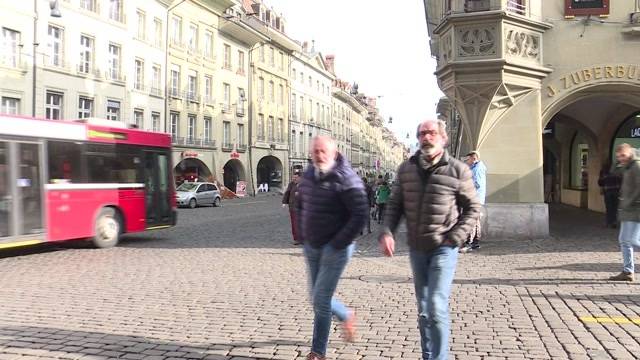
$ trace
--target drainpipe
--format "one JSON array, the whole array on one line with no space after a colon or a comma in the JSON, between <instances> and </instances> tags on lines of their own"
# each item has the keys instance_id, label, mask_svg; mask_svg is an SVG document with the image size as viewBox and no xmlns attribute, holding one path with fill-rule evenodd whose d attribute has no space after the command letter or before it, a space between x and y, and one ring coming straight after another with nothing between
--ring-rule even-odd
<instances>
[{"instance_id":1,"label":"drainpipe","mask_svg":"<svg viewBox=\"0 0 640 360\"><path fill-rule=\"evenodd\" d=\"M248 60L249 64L248 73L248 90L247 94L248 104L248 152L249 172L249 176L251 187L251 195L256 197L256 190L255 183L253 180L253 161L252 163L253 153L252 149L253 147L253 140L252 133L254 116L253 111L253 103L252 86L253 72L252 55L254 48L258 45L262 46L262 43L257 43L250 47L248 53Z\"/></svg>"}]
</instances>

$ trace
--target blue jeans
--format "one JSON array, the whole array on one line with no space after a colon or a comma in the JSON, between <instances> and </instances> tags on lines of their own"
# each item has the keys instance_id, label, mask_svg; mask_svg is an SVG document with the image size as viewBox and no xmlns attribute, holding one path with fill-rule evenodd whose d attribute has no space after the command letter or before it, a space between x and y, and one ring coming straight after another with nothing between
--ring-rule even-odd
<instances>
[{"instance_id":1,"label":"blue jeans","mask_svg":"<svg viewBox=\"0 0 640 360\"><path fill-rule=\"evenodd\" d=\"M448 341L450 330L449 305L449 298L458 256L458 247L444 245L428 252L423 252L415 250L410 250L410 259L413 275L419 315L418 322L421 338L422 356L423 360L447 360L449 347Z\"/></svg>"},{"instance_id":2,"label":"blue jeans","mask_svg":"<svg viewBox=\"0 0 640 360\"><path fill-rule=\"evenodd\" d=\"M640 222L622 221L621 224L619 236L619 241L623 259L623 271L629 273L634 273L634 247L640 249Z\"/></svg>"},{"instance_id":3,"label":"blue jeans","mask_svg":"<svg viewBox=\"0 0 640 360\"><path fill-rule=\"evenodd\" d=\"M341 321L347 320L349 316L349 311L347 307L333 296L342 273L344 270L355 249L355 242L344 249L335 249L331 245L327 244L322 247L317 249L305 244L304 248L304 252L308 267L309 273L311 299L314 311L314 321L312 346L311 350L317 354L325 356L326 352L331 325L332 315L334 315Z\"/></svg>"}]
</instances>

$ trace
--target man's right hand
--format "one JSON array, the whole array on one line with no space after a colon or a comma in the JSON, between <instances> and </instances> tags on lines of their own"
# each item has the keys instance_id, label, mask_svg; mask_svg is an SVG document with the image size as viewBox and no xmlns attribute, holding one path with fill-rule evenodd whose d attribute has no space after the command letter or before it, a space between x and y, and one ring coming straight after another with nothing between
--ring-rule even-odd
<instances>
[{"instance_id":1,"label":"man's right hand","mask_svg":"<svg viewBox=\"0 0 640 360\"><path fill-rule=\"evenodd\" d=\"M386 233L381 235L379 242L380 249L383 254L388 257L392 257L394 252L395 246L395 242L393 237L389 234Z\"/></svg>"}]
</instances>

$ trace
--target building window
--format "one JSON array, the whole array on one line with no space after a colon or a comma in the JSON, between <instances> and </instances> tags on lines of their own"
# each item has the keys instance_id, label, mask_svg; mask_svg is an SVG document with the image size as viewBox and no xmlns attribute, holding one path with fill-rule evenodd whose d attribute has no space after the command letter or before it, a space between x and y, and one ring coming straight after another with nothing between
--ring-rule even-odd
<instances>
[{"instance_id":1,"label":"building window","mask_svg":"<svg viewBox=\"0 0 640 360\"><path fill-rule=\"evenodd\" d=\"M182 32L181 34L182 26L182 20L179 16L174 16L172 19L172 29L171 42L176 45L181 46L182 46Z\"/></svg>"},{"instance_id":2,"label":"building window","mask_svg":"<svg viewBox=\"0 0 640 360\"><path fill-rule=\"evenodd\" d=\"M299 117L300 122L301 121L305 120L304 102L304 97L302 96L300 96Z\"/></svg>"},{"instance_id":3,"label":"building window","mask_svg":"<svg viewBox=\"0 0 640 360\"><path fill-rule=\"evenodd\" d=\"M320 91L320 84L319 80L316 81L317 85L316 83L317 87L316 89L319 93Z\"/></svg>"},{"instance_id":4,"label":"building window","mask_svg":"<svg viewBox=\"0 0 640 360\"><path fill-rule=\"evenodd\" d=\"M47 48L48 56L48 64L54 66L62 66L63 32L64 31L60 28L49 24L48 29L48 50Z\"/></svg>"},{"instance_id":5,"label":"building window","mask_svg":"<svg viewBox=\"0 0 640 360\"><path fill-rule=\"evenodd\" d=\"M284 87L281 83L279 86L278 97L278 102L280 105L284 105Z\"/></svg>"},{"instance_id":6,"label":"building window","mask_svg":"<svg viewBox=\"0 0 640 360\"><path fill-rule=\"evenodd\" d=\"M144 114L143 110L138 109L134 109L134 124L137 128L142 129L144 128Z\"/></svg>"},{"instance_id":7,"label":"building window","mask_svg":"<svg viewBox=\"0 0 640 360\"><path fill-rule=\"evenodd\" d=\"M319 124L320 123L322 122L322 118L320 116L320 104L318 103L316 103L316 120Z\"/></svg>"},{"instance_id":8,"label":"building window","mask_svg":"<svg viewBox=\"0 0 640 360\"><path fill-rule=\"evenodd\" d=\"M300 83L303 84L304 84L304 73L302 72L300 72Z\"/></svg>"},{"instance_id":9,"label":"building window","mask_svg":"<svg viewBox=\"0 0 640 360\"><path fill-rule=\"evenodd\" d=\"M93 12L96 12L96 5L95 0L80 0L80 7L85 10Z\"/></svg>"},{"instance_id":10,"label":"building window","mask_svg":"<svg viewBox=\"0 0 640 360\"><path fill-rule=\"evenodd\" d=\"M245 67L244 62L244 52L240 51L238 51L238 73L244 75L245 71L244 70Z\"/></svg>"},{"instance_id":11,"label":"building window","mask_svg":"<svg viewBox=\"0 0 640 360\"><path fill-rule=\"evenodd\" d=\"M290 103L291 111L290 109L291 117L294 119L292 120L297 120L298 118L297 114L296 99L296 94L292 93L291 98L291 105Z\"/></svg>"},{"instance_id":12,"label":"building window","mask_svg":"<svg viewBox=\"0 0 640 360\"><path fill-rule=\"evenodd\" d=\"M246 99L245 97L245 93L243 88L238 88L238 99L236 109L236 114L239 116L244 116L244 103Z\"/></svg>"},{"instance_id":13,"label":"building window","mask_svg":"<svg viewBox=\"0 0 640 360\"><path fill-rule=\"evenodd\" d=\"M640 112L631 116L623 122L617 131L612 144L611 153L611 163L614 164L616 163L615 156L615 147L623 143L626 143L637 149L640 149Z\"/></svg>"},{"instance_id":14,"label":"building window","mask_svg":"<svg viewBox=\"0 0 640 360\"><path fill-rule=\"evenodd\" d=\"M237 127L237 141L238 145L242 147L243 146L245 145L244 136L244 124L238 124Z\"/></svg>"},{"instance_id":15,"label":"building window","mask_svg":"<svg viewBox=\"0 0 640 360\"><path fill-rule=\"evenodd\" d=\"M144 78L144 63L141 59L136 59L135 62L135 71L134 88L137 90L143 90Z\"/></svg>"},{"instance_id":16,"label":"building window","mask_svg":"<svg viewBox=\"0 0 640 360\"><path fill-rule=\"evenodd\" d=\"M204 92L205 102L210 103L211 103L212 99L212 76L208 75L205 76L205 81Z\"/></svg>"},{"instance_id":17,"label":"building window","mask_svg":"<svg viewBox=\"0 0 640 360\"><path fill-rule=\"evenodd\" d=\"M268 118L267 129L267 133L269 142L274 142L274 118L273 116L269 116Z\"/></svg>"},{"instance_id":18,"label":"building window","mask_svg":"<svg viewBox=\"0 0 640 360\"><path fill-rule=\"evenodd\" d=\"M109 46L109 75L110 79L116 80L120 80L120 47L111 43Z\"/></svg>"},{"instance_id":19,"label":"building window","mask_svg":"<svg viewBox=\"0 0 640 360\"><path fill-rule=\"evenodd\" d=\"M209 117L204 117L204 129L203 138L204 142L208 144L211 140L211 131L212 119Z\"/></svg>"},{"instance_id":20,"label":"building window","mask_svg":"<svg viewBox=\"0 0 640 360\"><path fill-rule=\"evenodd\" d=\"M196 117L197 116L189 114L191 115L188 115L188 127L187 140L190 144L191 143L193 142L195 138L196 126Z\"/></svg>"},{"instance_id":21,"label":"building window","mask_svg":"<svg viewBox=\"0 0 640 360\"><path fill-rule=\"evenodd\" d=\"M177 65L172 65L171 76L171 95L175 97L179 97L180 81L180 67Z\"/></svg>"},{"instance_id":22,"label":"building window","mask_svg":"<svg viewBox=\"0 0 640 360\"><path fill-rule=\"evenodd\" d=\"M266 61L265 60L265 49L264 51L265 46L264 44L260 46L259 55L259 60L262 62Z\"/></svg>"},{"instance_id":23,"label":"building window","mask_svg":"<svg viewBox=\"0 0 640 360\"><path fill-rule=\"evenodd\" d=\"M107 100L107 118L108 120L119 121L120 119L120 102L118 101L111 100Z\"/></svg>"},{"instance_id":24,"label":"building window","mask_svg":"<svg viewBox=\"0 0 640 360\"><path fill-rule=\"evenodd\" d=\"M63 94L61 93L51 91L47 91L46 96L45 115L46 119L51 119L58 120L62 118L63 104Z\"/></svg>"},{"instance_id":25,"label":"building window","mask_svg":"<svg viewBox=\"0 0 640 360\"><path fill-rule=\"evenodd\" d=\"M308 78L308 85L311 89L312 85L312 78L310 75Z\"/></svg>"},{"instance_id":26,"label":"building window","mask_svg":"<svg viewBox=\"0 0 640 360\"><path fill-rule=\"evenodd\" d=\"M269 100L273 103L275 102L275 98L274 83L275 82L271 81L269 83Z\"/></svg>"},{"instance_id":27,"label":"building window","mask_svg":"<svg viewBox=\"0 0 640 360\"><path fill-rule=\"evenodd\" d=\"M270 63L271 66L275 66L275 52L273 47L270 47L269 55Z\"/></svg>"},{"instance_id":28,"label":"building window","mask_svg":"<svg viewBox=\"0 0 640 360\"><path fill-rule=\"evenodd\" d=\"M295 154L297 148L296 139L296 133L294 130L292 133L291 131L290 147L290 151Z\"/></svg>"},{"instance_id":29,"label":"building window","mask_svg":"<svg viewBox=\"0 0 640 360\"><path fill-rule=\"evenodd\" d=\"M80 40L80 61L78 71L82 73L88 73L90 72L93 59L93 39L87 36L81 35Z\"/></svg>"},{"instance_id":30,"label":"building window","mask_svg":"<svg viewBox=\"0 0 640 360\"><path fill-rule=\"evenodd\" d=\"M311 119L309 120L313 121L314 120L312 114L313 116L313 100L311 99L309 99L309 112L308 114ZM319 119L315 119L316 121Z\"/></svg>"},{"instance_id":31,"label":"building window","mask_svg":"<svg viewBox=\"0 0 640 360\"><path fill-rule=\"evenodd\" d=\"M80 96L79 99L78 114L78 118L82 119L92 117L93 115L93 106L94 100L90 98Z\"/></svg>"},{"instance_id":32,"label":"building window","mask_svg":"<svg viewBox=\"0 0 640 360\"><path fill-rule=\"evenodd\" d=\"M213 34L212 32L207 30L206 32L205 30L204 43L204 56L208 58L212 58L213 56Z\"/></svg>"},{"instance_id":33,"label":"building window","mask_svg":"<svg viewBox=\"0 0 640 360\"><path fill-rule=\"evenodd\" d=\"M223 147L228 148L232 147L231 146L230 131L231 126L230 122L224 120L223 125Z\"/></svg>"},{"instance_id":34,"label":"building window","mask_svg":"<svg viewBox=\"0 0 640 360\"><path fill-rule=\"evenodd\" d=\"M163 47L163 28L162 21L159 19L155 18L154 21L154 32L155 34L154 39L155 43L154 43L156 47L161 48Z\"/></svg>"},{"instance_id":35,"label":"building window","mask_svg":"<svg viewBox=\"0 0 640 360\"><path fill-rule=\"evenodd\" d=\"M279 142L283 142L284 138L284 121L282 118L278 118L277 131L277 141Z\"/></svg>"},{"instance_id":36,"label":"building window","mask_svg":"<svg viewBox=\"0 0 640 360\"><path fill-rule=\"evenodd\" d=\"M20 99L16 98L6 97L2 97L2 107L1 112L5 114L17 115L20 111Z\"/></svg>"},{"instance_id":37,"label":"building window","mask_svg":"<svg viewBox=\"0 0 640 360\"><path fill-rule=\"evenodd\" d=\"M197 50L198 34L198 29L197 25L193 24L190 24L189 29L188 45L188 49L192 52L194 52Z\"/></svg>"},{"instance_id":38,"label":"building window","mask_svg":"<svg viewBox=\"0 0 640 360\"><path fill-rule=\"evenodd\" d=\"M257 134L258 140L263 141L264 141L264 115L262 114L258 114L258 125Z\"/></svg>"},{"instance_id":39,"label":"building window","mask_svg":"<svg viewBox=\"0 0 640 360\"><path fill-rule=\"evenodd\" d=\"M161 131L160 130L160 114L156 112L152 112L152 131L157 132Z\"/></svg>"},{"instance_id":40,"label":"building window","mask_svg":"<svg viewBox=\"0 0 640 360\"><path fill-rule=\"evenodd\" d=\"M152 94L157 95L161 95L161 81L162 83L161 76L161 69L160 65L154 65L152 68Z\"/></svg>"},{"instance_id":41,"label":"building window","mask_svg":"<svg viewBox=\"0 0 640 360\"><path fill-rule=\"evenodd\" d=\"M259 100L263 100L264 98L264 79L261 77L260 76L258 83L258 98Z\"/></svg>"},{"instance_id":42,"label":"building window","mask_svg":"<svg viewBox=\"0 0 640 360\"><path fill-rule=\"evenodd\" d=\"M137 22L137 38L140 40L145 40L146 38L146 16L144 12L140 10L136 10Z\"/></svg>"},{"instance_id":43,"label":"building window","mask_svg":"<svg viewBox=\"0 0 640 360\"><path fill-rule=\"evenodd\" d=\"M189 100L196 101L197 99L197 72L190 70L188 77L188 92L187 96Z\"/></svg>"},{"instance_id":44,"label":"building window","mask_svg":"<svg viewBox=\"0 0 640 360\"><path fill-rule=\"evenodd\" d=\"M572 142L571 149L571 187L578 189L588 189L588 177L589 147L586 136L579 132L575 136Z\"/></svg>"},{"instance_id":45,"label":"building window","mask_svg":"<svg viewBox=\"0 0 640 360\"><path fill-rule=\"evenodd\" d=\"M294 69L296 68L292 69L292 81L295 81L297 79L296 74L296 70Z\"/></svg>"},{"instance_id":46,"label":"building window","mask_svg":"<svg viewBox=\"0 0 640 360\"><path fill-rule=\"evenodd\" d=\"M223 65L225 69L230 70L231 70L231 48L229 45L225 44L224 47L224 63Z\"/></svg>"},{"instance_id":47,"label":"building window","mask_svg":"<svg viewBox=\"0 0 640 360\"><path fill-rule=\"evenodd\" d=\"M284 70L284 56L283 52L279 52L279 70Z\"/></svg>"},{"instance_id":48,"label":"building window","mask_svg":"<svg viewBox=\"0 0 640 360\"><path fill-rule=\"evenodd\" d=\"M231 95L230 88L231 90L230 84L225 83L223 84L224 88L224 106L226 111L229 111L230 107L230 103Z\"/></svg>"},{"instance_id":49,"label":"building window","mask_svg":"<svg viewBox=\"0 0 640 360\"><path fill-rule=\"evenodd\" d=\"M304 138L303 133L301 130L299 133L299 141L298 143L299 147L298 151L301 156L304 156Z\"/></svg>"},{"instance_id":50,"label":"building window","mask_svg":"<svg viewBox=\"0 0 640 360\"><path fill-rule=\"evenodd\" d=\"M119 22L123 22L122 9L122 0L110 0L109 17L111 19Z\"/></svg>"},{"instance_id":51,"label":"building window","mask_svg":"<svg viewBox=\"0 0 640 360\"><path fill-rule=\"evenodd\" d=\"M179 113L175 112L171 112L170 115L170 132L173 139L176 139L178 136Z\"/></svg>"}]
</instances>

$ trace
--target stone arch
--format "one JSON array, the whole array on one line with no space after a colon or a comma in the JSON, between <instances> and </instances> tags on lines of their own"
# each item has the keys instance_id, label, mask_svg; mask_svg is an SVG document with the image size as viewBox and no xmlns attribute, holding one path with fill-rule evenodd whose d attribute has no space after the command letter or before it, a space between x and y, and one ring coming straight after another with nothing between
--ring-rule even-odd
<instances>
[{"instance_id":1,"label":"stone arch","mask_svg":"<svg viewBox=\"0 0 640 360\"><path fill-rule=\"evenodd\" d=\"M282 188L283 184L283 167L282 163L280 159L272 155L268 155L260 159L258 163L256 171L257 185L265 183L269 184L269 189L276 188Z\"/></svg>"},{"instance_id":2,"label":"stone arch","mask_svg":"<svg viewBox=\"0 0 640 360\"><path fill-rule=\"evenodd\" d=\"M213 177L212 173L208 166L201 160L197 158L185 158L176 165L174 169L174 176L177 184L179 184L185 181L212 181Z\"/></svg>"},{"instance_id":3,"label":"stone arch","mask_svg":"<svg viewBox=\"0 0 640 360\"><path fill-rule=\"evenodd\" d=\"M240 160L236 159L231 159L223 166L223 181L225 187L233 192L236 192L236 186L238 181L246 181L246 176L244 166Z\"/></svg>"}]
</instances>

